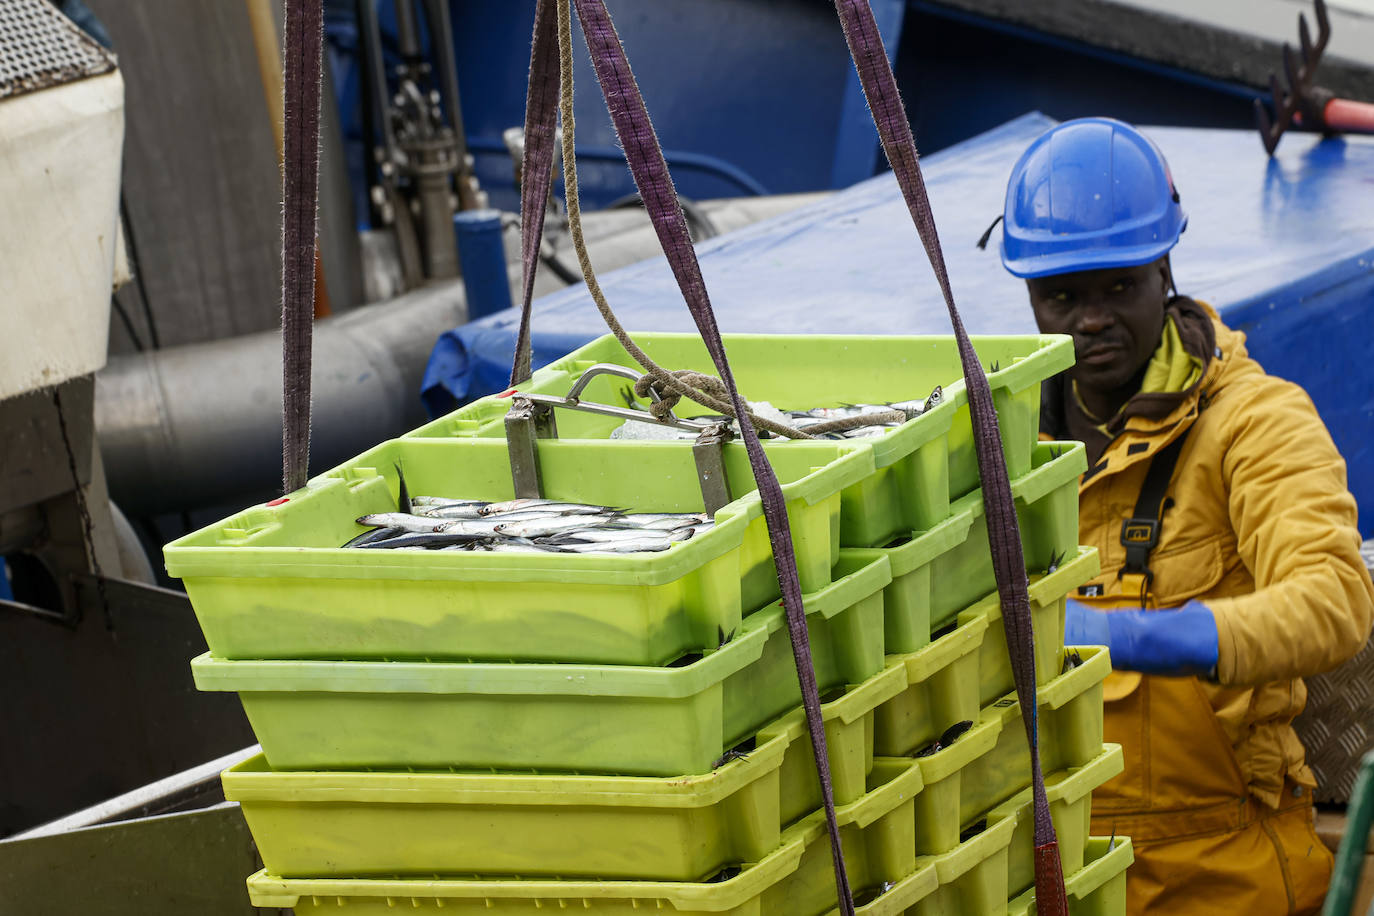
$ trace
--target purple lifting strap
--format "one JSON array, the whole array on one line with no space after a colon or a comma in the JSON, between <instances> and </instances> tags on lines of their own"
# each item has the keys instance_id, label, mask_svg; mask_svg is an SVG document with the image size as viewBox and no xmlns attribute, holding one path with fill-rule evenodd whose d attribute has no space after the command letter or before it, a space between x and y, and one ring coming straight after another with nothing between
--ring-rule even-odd
<instances>
[{"instance_id":1,"label":"purple lifting strap","mask_svg":"<svg viewBox=\"0 0 1374 916\"><path fill-rule=\"evenodd\" d=\"M1067 916L1067 906L1056 838L1046 798L1038 751L1035 659L1027 581L1018 525L989 385L955 305L911 130L868 0L835 0L837 12L880 138L946 302L963 365L988 527L989 544L1003 612L1003 624L1030 749L1034 812L1035 875L1037 910L1043 916Z\"/></svg>"},{"instance_id":2,"label":"purple lifting strap","mask_svg":"<svg viewBox=\"0 0 1374 916\"><path fill-rule=\"evenodd\" d=\"M282 310L283 364L283 491L288 494L304 486L308 475L316 219L323 29L322 0L287 0L285 9L284 80Z\"/></svg>"},{"instance_id":3,"label":"purple lifting strap","mask_svg":"<svg viewBox=\"0 0 1374 916\"><path fill-rule=\"evenodd\" d=\"M733 378L680 205L641 96L611 20L600 0L576 0L575 6L600 84L638 189L687 304L735 408L762 503L774 555L825 808L841 912L848 916L854 912L838 834L819 695L812 664L799 579L781 487L767 460ZM552 167L554 122L559 84L555 5L551 0L538 0L532 46L522 190L522 263L524 283L521 324L511 379L512 388L529 377L529 330L531 291Z\"/></svg>"}]
</instances>

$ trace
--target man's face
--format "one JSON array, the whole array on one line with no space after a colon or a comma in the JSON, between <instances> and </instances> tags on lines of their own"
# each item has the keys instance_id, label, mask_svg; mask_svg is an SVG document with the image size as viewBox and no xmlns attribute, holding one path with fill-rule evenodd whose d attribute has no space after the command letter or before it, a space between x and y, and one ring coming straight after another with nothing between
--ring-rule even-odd
<instances>
[{"instance_id":1,"label":"man's face","mask_svg":"<svg viewBox=\"0 0 1374 916\"><path fill-rule=\"evenodd\" d=\"M1075 343L1076 363L1069 373L1080 387L1107 393L1125 387L1147 363L1160 342L1168 284L1168 261L1163 259L1142 266L1085 271L1028 279L1029 296L1040 332L1070 334Z\"/></svg>"}]
</instances>

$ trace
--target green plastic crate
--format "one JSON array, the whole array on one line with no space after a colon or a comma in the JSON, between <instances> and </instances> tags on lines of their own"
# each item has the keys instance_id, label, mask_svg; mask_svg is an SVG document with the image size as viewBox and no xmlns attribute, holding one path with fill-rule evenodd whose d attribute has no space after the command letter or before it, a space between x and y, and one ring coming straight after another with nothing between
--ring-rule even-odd
<instances>
[{"instance_id":1,"label":"green plastic crate","mask_svg":"<svg viewBox=\"0 0 1374 916\"><path fill-rule=\"evenodd\" d=\"M1095 837L1088 840L1085 854L1086 864L1075 874L1065 880L1070 916L1125 916L1127 899L1126 892L1127 869L1134 861L1131 839L1123 837ZM1029 890L1012 901L1008 907L1008 916L1035 916L1034 890Z\"/></svg>"},{"instance_id":2,"label":"green plastic crate","mask_svg":"<svg viewBox=\"0 0 1374 916\"><path fill-rule=\"evenodd\" d=\"M891 665L860 684L850 686L833 699L822 695L821 711L826 738L833 794L837 804L846 804L862 796L867 790L875 759L873 750L874 710L901 690L905 683L905 673L899 665ZM788 743L780 773L780 821L787 826L817 809L822 805L821 789L803 709L797 708L769 726L770 733L785 735Z\"/></svg>"},{"instance_id":3,"label":"green plastic crate","mask_svg":"<svg viewBox=\"0 0 1374 916\"><path fill-rule=\"evenodd\" d=\"M1000 916L1007 912L1007 858L1017 821L1014 816L1003 816L1000 820L990 817L984 830L943 855L917 859L920 866L932 861L936 866L939 888L907 911L907 916Z\"/></svg>"},{"instance_id":4,"label":"green plastic crate","mask_svg":"<svg viewBox=\"0 0 1374 916\"><path fill-rule=\"evenodd\" d=\"M916 872L912 805L921 790L920 768L910 760L876 760L867 793L858 801L837 809L837 820L851 888L857 902L869 899L876 903L883 895L883 889ZM802 823L814 831L797 869L765 895L763 912L821 916L836 908L837 892L823 812L817 811Z\"/></svg>"},{"instance_id":5,"label":"green plastic crate","mask_svg":"<svg viewBox=\"0 0 1374 916\"><path fill-rule=\"evenodd\" d=\"M779 846L782 827L821 807L820 790L803 713L798 709L762 729L746 753L701 776L638 777L444 771L294 772L271 770L261 754L224 772L225 798L239 803L269 873L287 877L466 874L579 877L679 881L701 880L730 863L759 861ZM822 706L837 804L846 805L864 795L873 768L872 727L864 719L900 686L900 669L873 677Z\"/></svg>"},{"instance_id":6,"label":"green plastic crate","mask_svg":"<svg viewBox=\"0 0 1374 916\"><path fill-rule=\"evenodd\" d=\"M888 661L901 660L907 672L907 688L875 712L875 753L886 756L900 756L910 754L939 737L944 730L960 721L978 719L980 707L977 690L980 651L988 636L989 619L986 613L962 617L957 627L916 652L890 655Z\"/></svg>"},{"instance_id":7,"label":"green plastic crate","mask_svg":"<svg viewBox=\"0 0 1374 916\"><path fill-rule=\"evenodd\" d=\"M669 909L683 915L714 913L751 916L786 913L798 916L821 916L832 911L835 892L825 825L818 813L787 829L777 850L725 880L700 882L563 881L551 879L296 879L276 877L262 871L248 880L250 898L257 907L294 907L298 915L346 907L355 914L384 913L398 906L408 909L443 908L458 913L487 911L493 907L516 912L573 907L595 913L618 913L646 909ZM918 871L912 845L911 799L921 792L920 769L910 761L888 761L874 767L867 794L836 810L852 878L860 888L894 885L858 911L868 916L898 912L892 904L934 891L937 876L933 867Z\"/></svg>"},{"instance_id":8,"label":"green plastic crate","mask_svg":"<svg viewBox=\"0 0 1374 916\"><path fill-rule=\"evenodd\" d=\"M955 501L947 518L927 531L915 533L903 542L880 548L846 548L846 552L865 557L886 554L892 564L893 582L886 594L888 647L893 653L919 650L960 612L994 592L996 585L988 543L982 495L980 490ZM1032 454L1033 469L1011 480L1027 569L1037 573L1076 554L1078 543L1078 478L1086 469L1086 450L1081 443L1048 442L1036 444Z\"/></svg>"},{"instance_id":9,"label":"green plastic crate","mask_svg":"<svg viewBox=\"0 0 1374 916\"><path fill-rule=\"evenodd\" d=\"M1063 873L1067 879L1073 876L1085 865L1084 855L1090 832L1091 804L1092 792L1120 773L1125 765L1120 745L1107 744L1097 758L1082 767L1063 770L1045 777L1046 792L1055 829ZM1018 826L1010 848L1008 866L1008 888L1011 896L1017 896L1034 885L1034 823L1031 790L1026 788L991 812L992 817L1013 813L1018 819Z\"/></svg>"},{"instance_id":10,"label":"green plastic crate","mask_svg":"<svg viewBox=\"0 0 1374 916\"><path fill-rule=\"evenodd\" d=\"M1029 753L1019 707L1014 693L983 709L972 727L948 747L920 759L926 788L917 802L919 852L938 855L956 846L961 829L1030 784ZM1090 764L1102 751L1102 715L1101 682L1111 668L1104 649L1081 649L1085 662L1039 688L1039 733L1043 773Z\"/></svg>"},{"instance_id":11,"label":"green plastic crate","mask_svg":"<svg viewBox=\"0 0 1374 916\"><path fill-rule=\"evenodd\" d=\"M1103 752L1103 682L1110 671L1110 660L1105 647L1076 647L1072 650L1080 656L1083 662L1038 689L1038 734L1042 772L1086 766ZM1003 802L1029 783L1030 757L1019 704L1014 693L983 709L982 722L1001 720L994 748L971 762L964 773L959 820L961 824Z\"/></svg>"},{"instance_id":12,"label":"green plastic crate","mask_svg":"<svg viewBox=\"0 0 1374 916\"><path fill-rule=\"evenodd\" d=\"M889 756L906 755L928 744L955 722L979 719L981 707L1014 688L1002 621L999 597L994 593L958 616L958 626L917 652L889 656L889 661L901 657L907 664L908 688L876 712L875 753ZM1078 556L1050 576L1033 577L1030 588L1033 627L1036 635L1037 681L1043 686L1058 676L1062 660L1063 590L1069 582L1087 581L1098 569L1096 549L1082 547Z\"/></svg>"},{"instance_id":13,"label":"green plastic crate","mask_svg":"<svg viewBox=\"0 0 1374 916\"><path fill-rule=\"evenodd\" d=\"M877 472L845 490L841 538L847 546L877 545L904 531L929 529L947 515L949 499L968 493L979 484L962 369L953 337L789 335L725 335L724 339L739 388L747 397L786 409L924 399L937 384L943 387L944 404L882 436L857 441L873 448ZM1072 340L1061 336L979 337L971 339L988 371L1009 471L1015 477L1030 469L1030 447L1038 435L1041 382L1073 364ZM521 391L563 396L591 366L605 362L638 370L637 364L612 336L606 335L535 373ZM409 434L415 437L503 437L508 397L496 396L478 400ZM714 373L714 367L697 334L646 333L634 335L637 342L659 365ZM605 439L622 421L579 411L557 410L555 416L559 437ZM580 399L608 404L647 403L634 397L629 381L601 375L590 382ZM678 416L698 416L708 411L687 401L678 403Z\"/></svg>"},{"instance_id":14,"label":"green plastic crate","mask_svg":"<svg viewBox=\"0 0 1374 916\"><path fill-rule=\"evenodd\" d=\"M647 880L694 880L733 861L756 861L778 846L779 830L821 807L821 794L803 711L796 709L762 729L746 754L704 775L666 778L434 771L408 772L272 772L261 755L224 772L225 798L239 802L270 873L290 877L463 872L580 875ZM904 685L904 671L894 665L822 706L836 804L845 805L864 795L874 765L871 712Z\"/></svg>"},{"instance_id":15,"label":"green plastic crate","mask_svg":"<svg viewBox=\"0 0 1374 916\"><path fill-rule=\"evenodd\" d=\"M236 691L272 768L281 770L419 767L494 768L658 776L707 773L722 753L801 701L784 611L779 604L749 616L732 642L680 667L361 661L222 660L207 653L191 662L196 685L204 691ZM840 579L807 598L807 621L817 682L822 691L860 682L884 669L882 591L891 576L882 560L853 569L839 565Z\"/></svg>"},{"instance_id":16,"label":"green plastic crate","mask_svg":"<svg viewBox=\"0 0 1374 916\"><path fill-rule=\"evenodd\" d=\"M724 461L740 497L716 513L716 527L662 552L624 555L514 554L457 551L343 550L339 545L365 530L354 521L364 514L396 509L396 464L402 465L411 494L449 494L496 500L512 497L508 452L502 440L412 440L390 441L317 478L281 505L256 507L170 543L164 550L168 573L183 580L213 655L235 659L433 659L659 665L691 652L715 647L738 628L742 614L763 607L780 594L767 531L742 444L727 444ZM631 443L620 449L598 442L543 442L538 446L546 497L654 511L701 511L703 505L691 452L663 443ZM838 559L839 491L873 472L870 453L831 445L770 446L767 453L783 485L803 591L825 588Z\"/></svg>"},{"instance_id":17,"label":"green plastic crate","mask_svg":"<svg viewBox=\"0 0 1374 916\"><path fill-rule=\"evenodd\" d=\"M1037 684L1043 685L1057 677L1061 670L1065 616L1065 597L1080 585L1097 575L1100 569L1097 549L1092 547L1079 547L1078 551L1052 573L1031 575L1029 593L1035 644ZM960 623L986 616L988 628L979 652L978 667L978 706L986 705L1014 689L1014 679L1008 652L999 596L994 593L959 615Z\"/></svg>"},{"instance_id":18,"label":"green plastic crate","mask_svg":"<svg viewBox=\"0 0 1374 916\"><path fill-rule=\"evenodd\" d=\"M962 800L975 790L967 785L972 764L993 749L1004 724L999 718L978 720L969 730L950 746L918 759L921 764L926 787L916 805L918 855L939 855L949 852L959 845L962 826L966 822ZM1028 767L1023 778L1029 780Z\"/></svg>"}]
</instances>

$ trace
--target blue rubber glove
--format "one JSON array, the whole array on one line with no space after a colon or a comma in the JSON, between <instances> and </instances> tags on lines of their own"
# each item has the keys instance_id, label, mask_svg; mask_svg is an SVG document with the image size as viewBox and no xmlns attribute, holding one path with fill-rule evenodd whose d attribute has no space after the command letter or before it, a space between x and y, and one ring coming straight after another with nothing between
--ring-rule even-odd
<instances>
[{"instance_id":1,"label":"blue rubber glove","mask_svg":"<svg viewBox=\"0 0 1374 916\"><path fill-rule=\"evenodd\" d=\"M1099 611L1069 598L1066 603L1065 641L1067 645L1106 645L1111 655L1113 668L1167 676L1213 676L1219 657L1218 630L1213 612L1200 602L1192 601L1177 609Z\"/></svg>"}]
</instances>

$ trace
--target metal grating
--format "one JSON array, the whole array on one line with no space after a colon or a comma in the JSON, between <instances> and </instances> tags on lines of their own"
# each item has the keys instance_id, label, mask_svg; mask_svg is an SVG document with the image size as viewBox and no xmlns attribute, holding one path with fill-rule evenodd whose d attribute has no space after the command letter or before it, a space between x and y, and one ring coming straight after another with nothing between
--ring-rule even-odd
<instances>
[{"instance_id":1,"label":"metal grating","mask_svg":"<svg viewBox=\"0 0 1374 916\"><path fill-rule=\"evenodd\" d=\"M115 57L62 15L48 0L0 0L0 99L55 86L111 71L116 67Z\"/></svg>"},{"instance_id":2,"label":"metal grating","mask_svg":"<svg viewBox=\"0 0 1374 916\"><path fill-rule=\"evenodd\" d=\"M1356 656L1334 671L1305 679L1308 695L1306 709L1293 723L1307 751L1307 762L1314 772L1318 782L1316 801L1344 803L1349 801L1362 757L1374 748L1374 637ZM1374 539L1364 542L1361 552L1367 567L1374 572Z\"/></svg>"}]
</instances>

